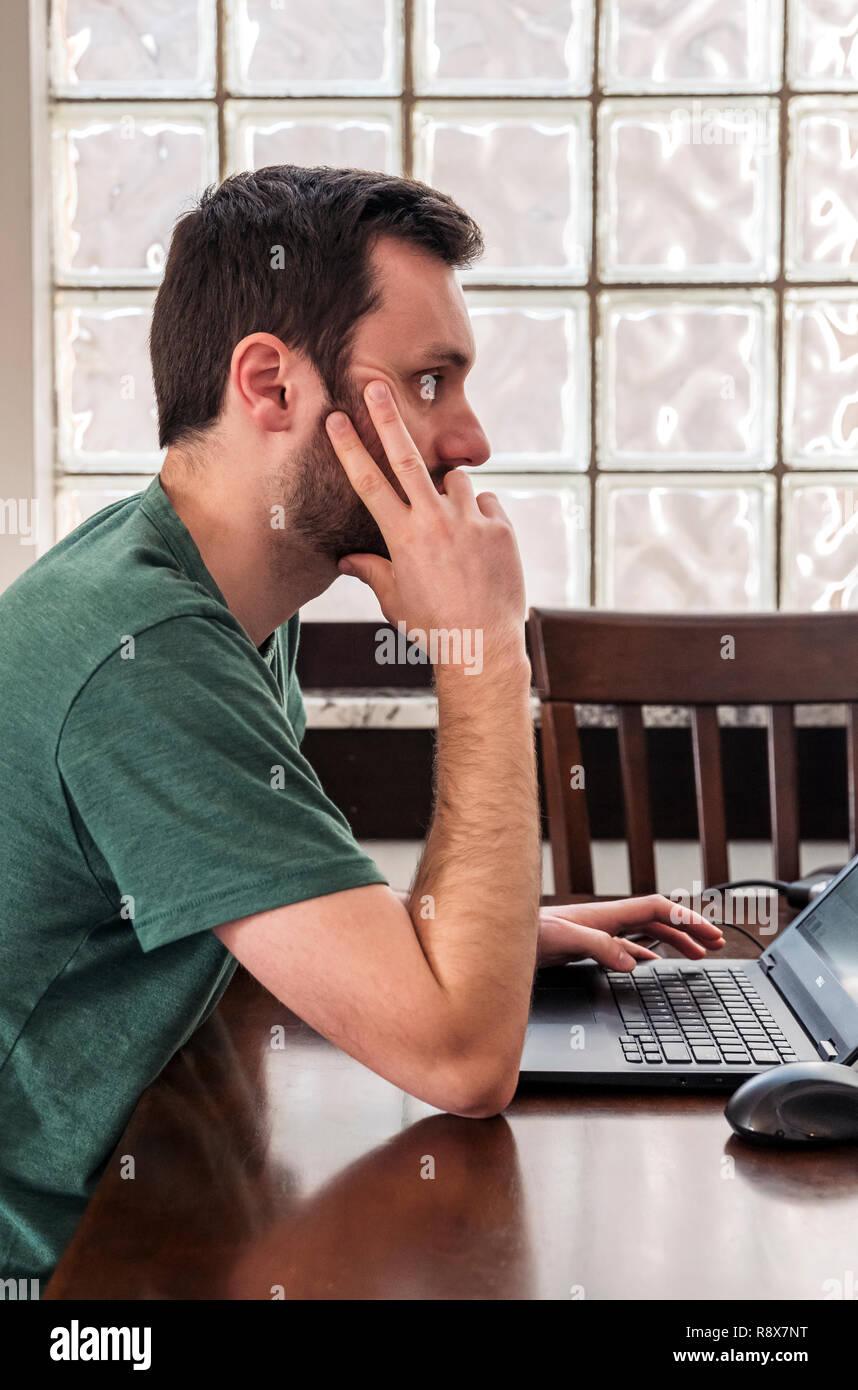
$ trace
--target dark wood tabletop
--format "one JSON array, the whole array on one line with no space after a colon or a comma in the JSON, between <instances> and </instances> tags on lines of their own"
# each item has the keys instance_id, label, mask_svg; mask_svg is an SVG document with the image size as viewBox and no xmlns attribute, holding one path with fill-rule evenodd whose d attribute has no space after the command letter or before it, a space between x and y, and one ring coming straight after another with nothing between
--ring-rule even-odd
<instances>
[{"instance_id":1,"label":"dark wood tabletop","mask_svg":"<svg viewBox=\"0 0 858 1390\"><path fill-rule=\"evenodd\" d=\"M553 1087L521 1090L503 1116L477 1121L444 1114L406 1095L328 1043L283 1007L240 966L217 1010L144 1093L69 1248L44 1293L44 1299L602 1299L853 1299L858 1291L858 1147L785 1151L751 1148L734 1137L723 1115L724 1095ZM756 945L729 928L723 956L755 956Z\"/></svg>"}]
</instances>

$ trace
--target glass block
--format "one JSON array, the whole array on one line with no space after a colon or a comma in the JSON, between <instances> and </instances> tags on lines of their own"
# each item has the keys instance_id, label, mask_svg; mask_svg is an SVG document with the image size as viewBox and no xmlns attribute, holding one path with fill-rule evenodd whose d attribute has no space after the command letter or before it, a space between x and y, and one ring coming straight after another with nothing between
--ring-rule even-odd
<instances>
[{"instance_id":1,"label":"glass block","mask_svg":"<svg viewBox=\"0 0 858 1390\"><path fill-rule=\"evenodd\" d=\"M722 0L700 0L692 7L683 0L604 0L601 12L600 79L604 92L710 92L775 91L780 85L783 14L783 0L736 0L728 5Z\"/></svg>"},{"instance_id":2,"label":"glass block","mask_svg":"<svg viewBox=\"0 0 858 1390\"><path fill-rule=\"evenodd\" d=\"M603 281L760 281L774 279L778 270L779 232L778 106L774 100L736 100L729 105L694 100L675 105L645 98L605 101L599 111L599 259Z\"/></svg>"},{"instance_id":3,"label":"glass block","mask_svg":"<svg viewBox=\"0 0 858 1390\"><path fill-rule=\"evenodd\" d=\"M602 476L597 483L598 544L597 605L622 611L721 612L768 610L775 606L774 543L776 488L774 479L756 476L673 478L645 474L632 480Z\"/></svg>"},{"instance_id":4,"label":"glass block","mask_svg":"<svg viewBox=\"0 0 858 1390\"><path fill-rule=\"evenodd\" d=\"M590 518L589 481L581 476L511 474L493 473L481 469L469 471L476 493L491 491L496 494L514 528L524 571L527 606L585 607L589 605L589 536Z\"/></svg>"},{"instance_id":5,"label":"glass block","mask_svg":"<svg viewBox=\"0 0 858 1390\"><path fill-rule=\"evenodd\" d=\"M152 295L143 291L134 294L67 292L57 295L55 326L58 449L60 466L71 472L121 473L158 470L162 456L157 443L157 415L148 349Z\"/></svg>"},{"instance_id":6,"label":"glass block","mask_svg":"<svg viewBox=\"0 0 858 1390\"><path fill-rule=\"evenodd\" d=\"M589 105L583 102L564 102L562 112L548 102L519 101L507 104L447 103L415 108L414 119L414 176L448 193L482 226L487 251L478 265L461 272L462 282L583 284L588 280L591 234L591 147Z\"/></svg>"},{"instance_id":7,"label":"glass block","mask_svg":"<svg viewBox=\"0 0 858 1390\"><path fill-rule=\"evenodd\" d=\"M645 466L681 469L712 467L773 467L776 454L775 298L770 290L752 290L740 294L710 290L667 293L656 291L612 291L600 295L601 328L597 348L598 394L598 456L600 465L617 469Z\"/></svg>"},{"instance_id":8,"label":"glass block","mask_svg":"<svg viewBox=\"0 0 858 1390\"><path fill-rule=\"evenodd\" d=\"M393 174L401 173L401 131L399 107L396 102L357 101L348 103L300 102L278 103L267 102L229 102L226 108L227 160L231 172L283 163L371 169Z\"/></svg>"},{"instance_id":9,"label":"glass block","mask_svg":"<svg viewBox=\"0 0 858 1390\"><path fill-rule=\"evenodd\" d=\"M55 497L56 542L61 540L85 520L109 505L145 490L156 474L150 476L144 476L100 478L96 477L79 479L64 478L59 481Z\"/></svg>"},{"instance_id":10,"label":"glass block","mask_svg":"<svg viewBox=\"0 0 858 1390\"><path fill-rule=\"evenodd\" d=\"M238 94L274 96L317 94L360 95L401 91L403 42L400 0L315 0L311 15L300 6L284 0L227 0L226 58L228 91Z\"/></svg>"},{"instance_id":11,"label":"glass block","mask_svg":"<svg viewBox=\"0 0 858 1390\"><path fill-rule=\"evenodd\" d=\"M466 393L492 445L492 469L586 470L589 460L590 429L589 306L585 293L578 291L483 291L475 289L465 293L476 343L476 361L467 379Z\"/></svg>"},{"instance_id":12,"label":"glass block","mask_svg":"<svg viewBox=\"0 0 858 1390\"><path fill-rule=\"evenodd\" d=\"M854 0L791 0L789 15L789 38L788 69L790 85L795 89L824 89L854 91L858 86L858 14Z\"/></svg>"},{"instance_id":13,"label":"glass block","mask_svg":"<svg viewBox=\"0 0 858 1390\"><path fill-rule=\"evenodd\" d=\"M786 462L799 466L837 466L858 467L858 291L851 289L833 289L822 293L818 290L792 290L785 293L784 416L784 455Z\"/></svg>"},{"instance_id":14,"label":"glass block","mask_svg":"<svg viewBox=\"0 0 858 1390\"><path fill-rule=\"evenodd\" d=\"M52 84L57 96L210 96L215 90L216 0L53 0L50 35Z\"/></svg>"},{"instance_id":15,"label":"glass block","mask_svg":"<svg viewBox=\"0 0 858 1390\"><path fill-rule=\"evenodd\" d=\"M554 0L529 0L525 6L515 0L416 0L414 46L415 90L420 93L514 95L584 95L592 88L593 0L573 0L563 5Z\"/></svg>"},{"instance_id":16,"label":"glass block","mask_svg":"<svg viewBox=\"0 0 858 1390\"><path fill-rule=\"evenodd\" d=\"M579 476L490 473L482 469L469 471L475 493L490 491L497 495L515 530L525 576L528 605L583 607L589 604L589 485L587 479ZM378 603L371 591L358 580L341 575L326 592L301 608L302 621L382 621Z\"/></svg>"},{"instance_id":17,"label":"glass block","mask_svg":"<svg viewBox=\"0 0 858 1390\"><path fill-rule=\"evenodd\" d=\"M150 104L80 104L55 110L52 135L54 168L54 255L58 280L65 284L155 285L161 277L175 217L190 208L206 185L218 179L215 107L190 103L174 108Z\"/></svg>"},{"instance_id":18,"label":"glass block","mask_svg":"<svg viewBox=\"0 0 858 1390\"><path fill-rule=\"evenodd\" d=\"M826 611L858 608L858 473L807 476L793 475L784 479L782 509L782 580L781 607L793 611Z\"/></svg>"},{"instance_id":19,"label":"glass block","mask_svg":"<svg viewBox=\"0 0 858 1390\"><path fill-rule=\"evenodd\" d=\"M858 96L798 97L789 103L790 151L787 174L786 272L789 279L840 280L855 279L858 274Z\"/></svg>"}]
</instances>

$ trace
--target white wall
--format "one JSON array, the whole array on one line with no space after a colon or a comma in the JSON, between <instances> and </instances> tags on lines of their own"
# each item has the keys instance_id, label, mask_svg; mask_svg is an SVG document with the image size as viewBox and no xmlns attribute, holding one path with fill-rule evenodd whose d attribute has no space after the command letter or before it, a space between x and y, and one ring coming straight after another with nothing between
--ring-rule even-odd
<instances>
[{"instance_id":1,"label":"white wall","mask_svg":"<svg viewBox=\"0 0 858 1390\"><path fill-rule=\"evenodd\" d=\"M4 190L0 202L0 266L2 270L2 330L0 334L0 419L3 428L0 455L0 590L6 587L49 544L52 531L51 502L51 448L52 418L50 357L49 176L47 161L47 123L44 105L46 50L46 3L5 0L0 7L0 161ZM21 535L36 518L36 544L21 544Z\"/></svg>"}]
</instances>

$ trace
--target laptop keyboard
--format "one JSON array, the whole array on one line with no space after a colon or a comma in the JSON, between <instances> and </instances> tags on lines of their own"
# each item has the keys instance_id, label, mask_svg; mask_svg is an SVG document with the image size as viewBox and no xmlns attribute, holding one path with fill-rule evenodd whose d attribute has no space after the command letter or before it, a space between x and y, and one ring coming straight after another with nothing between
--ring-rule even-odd
<instances>
[{"instance_id":1,"label":"laptop keyboard","mask_svg":"<svg viewBox=\"0 0 858 1390\"><path fill-rule=\"evenodd\" d=\"M792 1062L798 1057L743 969L723 967L704 970L681 970L663 967L635 978L626 973L606 971L625 1028L619 1039L627 1062L660 1065L666 1062L709 1065Z\"/></svg>"}]
</instances>

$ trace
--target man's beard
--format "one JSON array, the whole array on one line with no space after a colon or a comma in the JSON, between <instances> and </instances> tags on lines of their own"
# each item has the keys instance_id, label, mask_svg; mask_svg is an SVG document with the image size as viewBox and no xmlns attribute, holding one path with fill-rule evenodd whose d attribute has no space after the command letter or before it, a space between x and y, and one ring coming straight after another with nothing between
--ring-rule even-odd
<instances>
[{"instance_id":1,"label":"man's beard","mask_svg":"<svg viewBox=\"0 0 858 1390\"><path fill-rule=\"evenodd\" d=\"M389 551L377 523L354 490L326 431L324 420L334 410L342 410L348 415L364 446L403 499L407 500L393 474L363 398L351 382L347 381L333 400L329 394L312 439L289 458L282 475L282 493L287 499L286 507L291 531L301 536L315 552L335 562L344 556L355 553L369 553L389 559Z\"/></svg>"}]
</instances>

